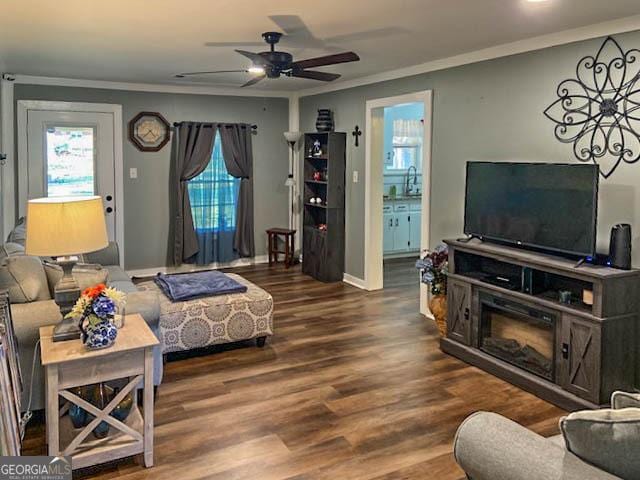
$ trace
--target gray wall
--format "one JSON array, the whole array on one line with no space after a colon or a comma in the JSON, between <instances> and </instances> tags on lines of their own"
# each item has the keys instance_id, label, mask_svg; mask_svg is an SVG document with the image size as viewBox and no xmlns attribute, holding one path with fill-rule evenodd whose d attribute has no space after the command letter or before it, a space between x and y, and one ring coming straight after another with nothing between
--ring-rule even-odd
<instances>
[{"instance_id":1,"label":"gray wall","mask_svg":"<svg viewBox=\"0 0 640 480\"><path fill-rule=\"evenodd\" d=\"M542 115L545 108L555 100L556 87L561 80L574 77L577 61L585 55L595 55L604 39L596 39L400 79L302 98L300 106L302 131L313 131L317 108L331 108L335 113L336 130L351 132L357 124L364 131L366 100L432 89L434 94L431 199L431 236L429 243L433 247L443 238L460 236L463 229L465 162L475 160L501 161L576 162L570 145L562 144L555 139L553 132L554 124ZM600 179L598 250L607 251L610 226L616 223L627 222L633 224L635 249L634 264L640 267L640 213L637 202L640 192L640 163L633 165L623 164L608 180ZM360 278L364 277L364 216L365 140L361 138L360 148L355 148L350 133L347 157L346 272ZM640 31L615 36L625 50L640 48ZM351 182L353 170L359 170L360 183Z\"/></svg>"},{"instance_id":2,"label":"gray wall","mask_svg":"<svg viewBox=\"0 0 640 480\"><path fill-rule=\"evenodd\" d=\"M129 269L159 267L169 264L168 255L170 215L169 210L169 179L171 142L158 153L140 152L127 138L127 122L140 111L158 111L171 123L178 121L214 121L252 123L258 125L258 133L253 137L256 256L266 254L265 229L271 226L286 226L288 222L288 191L284 185L288 168L288 149L282 133L288 129L288 100L283 98L271 98L195 95L28 85L15 85L15 100L41 100L122 104L123 110L124 158L125 246L125 266ZM132 166L138 169L138 179L129 179L129 170Z\"/></svg>"}]
</instances>

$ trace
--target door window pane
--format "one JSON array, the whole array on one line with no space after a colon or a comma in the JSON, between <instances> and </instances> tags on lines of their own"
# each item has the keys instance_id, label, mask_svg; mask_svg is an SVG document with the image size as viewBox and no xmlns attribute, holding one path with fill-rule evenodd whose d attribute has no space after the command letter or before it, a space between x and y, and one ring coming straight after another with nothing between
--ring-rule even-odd
<instances>
[{"instance_id":1,"label":"door window pane","mask_svg":"<svg viewBox=\"0 0 640 480\"><path fill-rule=\"evenodd\" d=\"M67 196L82 196L93 195L95 191L95 161L95 131L93 127L57 126L46 128L46 191L48 197Z\"/></svg>"}]
</instances>

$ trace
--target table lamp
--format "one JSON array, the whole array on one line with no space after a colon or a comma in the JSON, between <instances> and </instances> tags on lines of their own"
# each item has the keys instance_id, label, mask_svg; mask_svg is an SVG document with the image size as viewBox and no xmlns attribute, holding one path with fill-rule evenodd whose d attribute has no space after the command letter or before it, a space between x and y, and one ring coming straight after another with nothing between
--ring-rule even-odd
<instances>
[{"instance_id":1,"label":"table lamp","mask_svg":"<svg viewBox=\"0 0 640 480\"><path fill-rule=\"evenodd\" d=\"M71 310L80 295L80 289L72 274L72 269L79 259L75 255L99 250L108 246L108 240L102 198L98 196L88 197L52 197L29 200L27 208L26 239L26 254L37 256L50 256L56 258L56 262L63 269L63 276L56 285L54 291L54 300L60 309L63 319L54 329L53 342L80 338L80 330L75 320L64 318Z\"/></svg>"}]
</instances>

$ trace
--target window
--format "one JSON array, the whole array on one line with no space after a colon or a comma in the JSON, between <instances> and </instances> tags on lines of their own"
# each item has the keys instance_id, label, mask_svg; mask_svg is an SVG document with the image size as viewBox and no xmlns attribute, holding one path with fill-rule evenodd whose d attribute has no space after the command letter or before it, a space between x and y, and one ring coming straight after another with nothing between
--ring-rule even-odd
<instances>
[{"instance_id":1,"label":"window","mask_svg":"<svg viewBox=\"0 0 640 480\"><path fill-rule=\"evenodd\" d=\"M46 128L45 134L46 150L46 195L50 197L71 196L80 196L93 195L95 191L95 151L94 147L95 131L94 127L51 126Z\"/></svg>"},{"instance_id":2,"label":"window","mask_svg":"<svg viewBox=\"0 0 640 480\"><path fill-rule=\"evenodd\" d=\"M235 178L228 174L224 161L219 135L216 135L214 146L210 162L203 172L188 183L188 188L194 225L197 232L203 232L234 231L236 226L236 204L240 179Z\"/></svg>"},{"instance_id":3,"label":"window","mask_svg":"<svg viewBox=\"0 0 640 480\"><path fill-rule=\"evenodd\" d=\"M417 145L393 145L393 152L392 165L387 168L398 170L405 170L412 166L417 167L420 171L421 161L420 154L422 149Z\"/></svg>"},{"instance_id":4,"label":"window","mask_svg":"<svg viewBox=\"0 0 640 480\"><path fill-rule=\"evenodd\" d=\"M388 172L405 171L413 165L420 173L422 166L422 146L424 129L422 120L412 119L394 119L392 125L392 129L391 144L385 158L384 170Z\"/></svg>"}]
</instances>

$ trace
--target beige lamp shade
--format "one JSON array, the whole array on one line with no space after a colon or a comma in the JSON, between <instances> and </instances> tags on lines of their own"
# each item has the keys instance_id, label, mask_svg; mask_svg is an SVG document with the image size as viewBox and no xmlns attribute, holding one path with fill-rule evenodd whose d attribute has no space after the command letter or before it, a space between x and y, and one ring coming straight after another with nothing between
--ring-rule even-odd
<instances>
[{"instance_id":1,"label":"beige lamp shade","mask_svg":"<svg viewBox=\"0 0 640 480\"><path fill-rule=\"evenodd\" d=\"M46 256L67 256L96 251L108 246L108 240L102 198L98 196L89 197L52 197L29 200L27 208L26 241L26 251L27 255Z\"/></svg>"}]
</instances>

